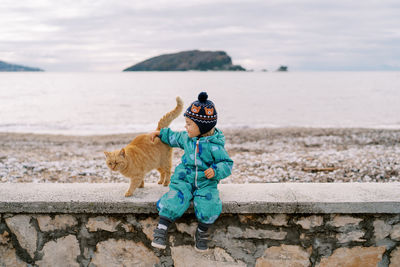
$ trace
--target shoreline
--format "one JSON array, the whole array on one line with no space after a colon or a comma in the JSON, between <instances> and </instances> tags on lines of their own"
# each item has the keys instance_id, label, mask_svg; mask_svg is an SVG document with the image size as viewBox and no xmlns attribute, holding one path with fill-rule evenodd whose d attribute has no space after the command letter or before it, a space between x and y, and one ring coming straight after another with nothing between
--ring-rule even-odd
<instances>
[{"instance_id":1,"label":"shoreline","mask_svg":"<svg viewBox=\"0 0 400 267\"><path fill-rule=\"evenodd\" d=\"M226 138L226 149L235 163L232 175L220 183L289 182L400 182L400 129L350 128L340 128L282 127L280 128L258 128L222 129ZM69 135L18 133L0 132L0 182L59 182L63 183L76 182L130 182L119 173L110 173L105 163L103 152L122 148L140 133L97 135ZM145 177L145 182L150 183L158 182L158 171L152 171ZM173 170L179 162L183 152L177 148L173 151Z\"/></svg>"},{"instance_id":2,"label":"shoreline","mask_svg":"<svg viewBox=\"0 0 400 267\"><path fill-rule=\"evenodd\" d=\"M366 126L355 126L353 127L343 126L281 126L265 125L253 126L239 125L241 126L236 126L216 127L224 131L229 131L252 130L250 129L259 130L319 130L323 129L328 130L386 130L392 130L396 131L400 130L400 125L396 125ZM110 136L131 135L135 135L150 132L155 129L150 129L149 131L141 130L129 132L117 132L107 133L107 132L98 134L88 133L80 133L60 131L60 132L55 131L51 132L32 131L5 131L0 129L0 134L13 134L18 135L29 134L34 135L55 136L78 137L95 137ZM175 131L179 131L184 129L183 125L177 128L177 124L176 126L171 128Z\"/></svg>"}]
</instances>

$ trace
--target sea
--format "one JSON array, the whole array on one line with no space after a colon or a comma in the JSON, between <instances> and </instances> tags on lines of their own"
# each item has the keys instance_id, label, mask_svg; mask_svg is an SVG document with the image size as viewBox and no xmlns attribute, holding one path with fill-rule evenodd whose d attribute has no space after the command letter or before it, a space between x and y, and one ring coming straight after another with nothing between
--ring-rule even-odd
<instances>
[{"instance_id":1,"label":"sea","mask_svg":"<svg viewBox=\"0 0 400 267\"><path fill-rule=\"evenodd\" d=\"M80 73L36 72L0 73L0 132L36 133L74 135L100 135L126 133L147 132L155 129L158 121L164 114L174 108L176 104L175 98L179 96L183 99L185 108L197 99L198 94L203 91L207 92L210 100L215 103L218 114L218 127L225 129L230 128L251 128L304 127L345 128L350 127L400 129L400 72L192 72L124 72L114 73L84 72ZM176 130L184 130L184 116L179 116L170 127Z\"/></svg>"}]
</instances>

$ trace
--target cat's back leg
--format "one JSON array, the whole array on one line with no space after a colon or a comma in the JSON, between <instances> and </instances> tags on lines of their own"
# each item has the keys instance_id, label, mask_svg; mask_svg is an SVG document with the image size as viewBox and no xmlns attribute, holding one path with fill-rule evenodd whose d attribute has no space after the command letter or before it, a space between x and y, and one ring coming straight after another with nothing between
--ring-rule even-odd
<instances>
[{"instance_id":1,"label":"cat's back leg","mask_svg":"<svg viewBox=\"0 0 400 267\"><path fill-rule=\"evenodd\" d=\"M161 175L161 177L158 183L159 184L163 184L164 186L168 186L170 182L171 173L172 165L171 163L171 165L163 166L158 169Z\"/></svg>"},{"instance_id":2,"label":"cat's back leg","mask_svg":"<svg viewBox=\"0 0 400 267\"><path fill-rule=\"evenodd\" d=\"M172 148L167 146L164 146L162 152L160 155L160 159L159 164L157 169L160 173L160 179L157 184L163 184L164 186L168 186L170 182L171 171L172 167Z\"/></svg>"},{"instance_id":3,"label":"cat's back leg","mask_svg":"<svg viewBox=\"0 0 400 267\"><path fill-rule=\"evenodd\" d=\"M165 170L165 177L163 183L164 186L168 186L170 182L171 172L171 170L172 166L170 167L169 168Z\"/></svg>"},{"instance_id":4,"label":"cat's back leg","mask_svg":"<svg viewBox=\"0 0 400 267\"><path fill-rule=\"evenodd\" d=\"M160 174L160 180L159 178L158 184L163 184L165 179L165 175L166 175L164 170L163 168L159 168L157 169Z\"/></svg>"},{"instance_id":5,"label":"cat's back leg","mask_svg":"<svg viewBox=\"0 0 400 267\"><path fill-rule=\"evenodd\" d=\"M165 154L165 156L161 163L161 165L160 169L162 169L164 174L164 179L162 182L162 183L164 186L168 186L170 182L171 173L172 167L172 160L173 152L172 148L169 147Z\"/></svg>"}]
</instances>

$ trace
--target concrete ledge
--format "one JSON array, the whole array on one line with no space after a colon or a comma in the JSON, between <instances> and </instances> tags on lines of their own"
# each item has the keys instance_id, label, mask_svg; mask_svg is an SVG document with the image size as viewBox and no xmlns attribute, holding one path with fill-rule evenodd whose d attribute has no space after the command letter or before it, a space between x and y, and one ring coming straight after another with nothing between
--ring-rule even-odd
<instances>
[{"instance_id":1,"label":"concrete ledge","mask_svg":"<svg viewBox=\"0 0 400 267\"><path fill-rule=\"evenodd\" d=\"M315 214L336 213L400 213L400 183L274 183L264 184L225 184L219 185L221 199L223 203L223 213L311 213ZM135 192L133 197L125 198L124 193L128 187L128 184L105 183L101 184L91 183L59 184L49 183L45 184L3 183L0 187L0 213L149 213L156 213L155 203L169 188L154 184L145 184L145 188L139 189Z\"/></svg>"}]
</instances>

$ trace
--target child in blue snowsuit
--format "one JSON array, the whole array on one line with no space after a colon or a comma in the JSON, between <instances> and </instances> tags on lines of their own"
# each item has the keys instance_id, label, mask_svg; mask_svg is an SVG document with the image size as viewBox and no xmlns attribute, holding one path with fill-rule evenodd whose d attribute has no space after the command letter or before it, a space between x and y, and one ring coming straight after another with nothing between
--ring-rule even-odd
<instances>
[{"instance_id":1,"label":"child in blue snowsuit","mask_svg":"<svg viewBox=\"0 0 400 267\"><path fill-rule=\"evenodd\" d=\"M182 157L182 162L176 167L169 186L170 191L163 195L157 203L157 207L160 216L160 220L158 225L154 232L153 246L165 250L166 246L167 234L169 225L184 214L190 205L191 200L193 200L195 213L199 223L195 236L195 249L199 251L208 251L208 228L214 223L221 213L222 209L222 205L217 187L220 180L230 175L232 170L233 162L224 148L225 140L223 133L219 129L215 128L217 121L217 113L213 102L208 100L208 94L203 92L199 94L198 101L193 102L186 111L184 115L186 122L185 127L187 131L181 132L175 132L168 128L162 129L151 134L152 141L157 136L165 143L172 147L177 147L184 149L185 153Z\"/></svg>"}]
</instances>

